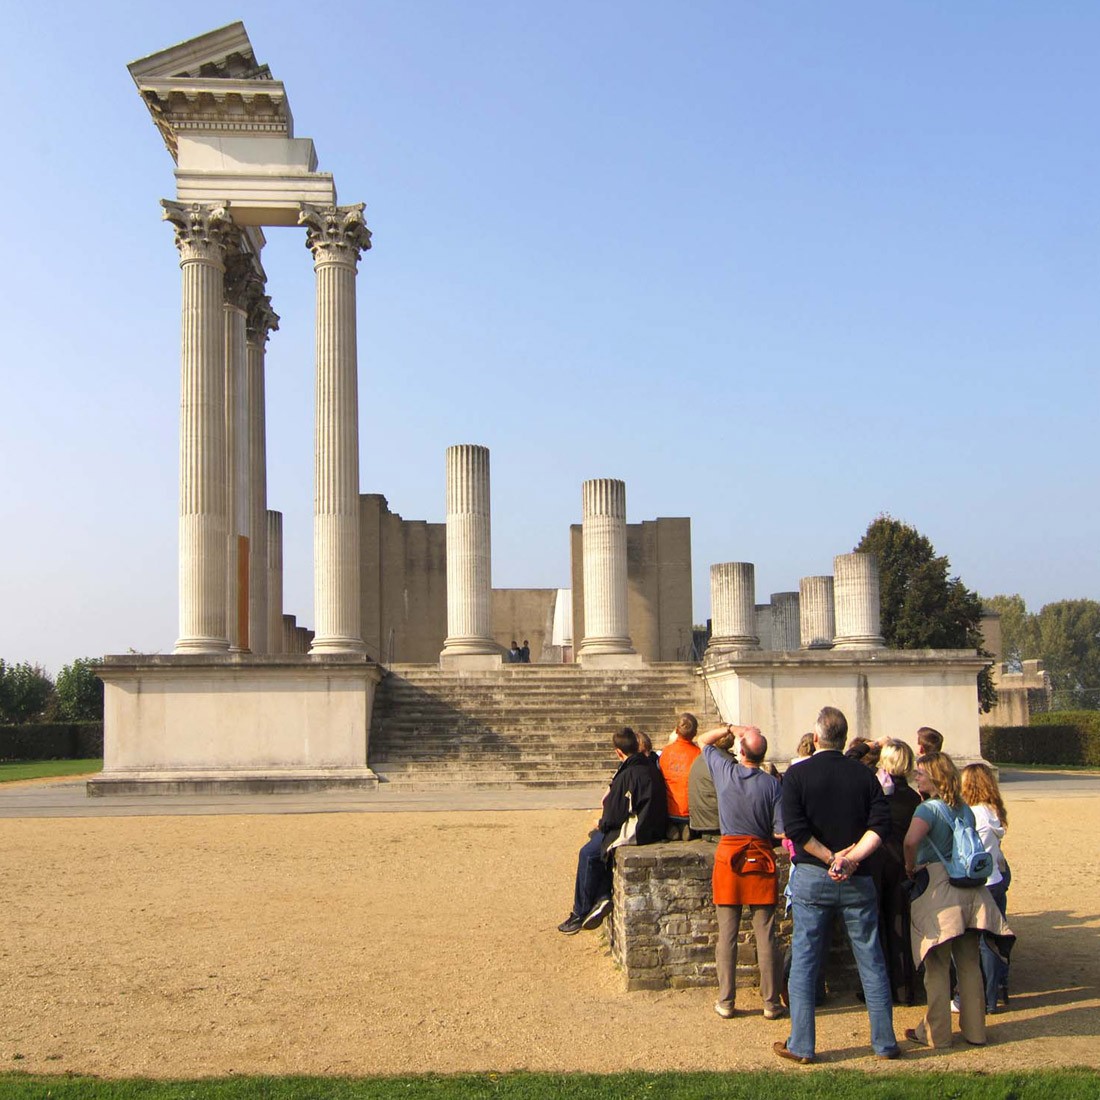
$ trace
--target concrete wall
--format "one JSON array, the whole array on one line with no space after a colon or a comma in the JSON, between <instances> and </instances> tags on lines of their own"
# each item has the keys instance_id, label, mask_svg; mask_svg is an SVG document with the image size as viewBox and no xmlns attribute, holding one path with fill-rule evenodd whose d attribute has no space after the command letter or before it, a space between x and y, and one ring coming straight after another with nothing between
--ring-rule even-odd
<instances>
[{"instance_id":1,"label":"concrete wall","mask_svg":"<svg viewBox=\"0 0 1100 1100\"><path fill-rule=\"evenodd\" d=\"M692 607L690 518L664 518L627 525L628 605L628 626L634 649L648 662L690 660L692 640ZM574 627L574 652L584 639L584 614L582 525L570 526L570 542Z\"/></svg>"},{"instance_id":2,"label":"concrete wall","mask_svg":"<svg viewBox=\"0 0 1100 1100\"><path fill-rule=\"evenodd\" d=\"M390 511L385 497L380 494L365 494L360 497L361 612L363 637L369 656L381 662L437 662L446 637L446 524L403 519Z\"/></svg>"},{"instance_id":3,"label":"concrete wall","mask_svg":"<svg viewBox=\"0 0 1100 1100\"><path fill-rule=\"evenodd\" d=\"M492 589L492 629L494 638L506 651L514 639L522 646L524 639L529 641L531 663L546 663L560 661L560 655L555 659L551 643L554 611L557 589Z\"/></svg>"}]
</instances>

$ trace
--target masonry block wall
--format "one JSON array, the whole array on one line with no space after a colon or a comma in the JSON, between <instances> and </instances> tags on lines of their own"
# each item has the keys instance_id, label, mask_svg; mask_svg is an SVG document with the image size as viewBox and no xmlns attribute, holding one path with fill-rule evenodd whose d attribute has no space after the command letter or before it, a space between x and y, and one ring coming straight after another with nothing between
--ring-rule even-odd
<instances>
[{"instance_id":1,"label":"masonry block wall","mask_svg":"<svg viewBox=\"0 0 1100 1100\"><path fill-rule=\"evenodd\" d=\"M616 853L612 918L609 923L612 956L622 972L626 990L704 987L717 985L714 951L718 928L711 894L711 879L716 845L705 840L619 848ZM834 930L825 973L830 991L858 988L858 979L844 930L839 923ZM738 987L753 987L759 984L751 922L745 913L740 932L737 977ZM784 850L778 848L780 915L784 907L782 894L789 872L789 861ZM781 952L788 950L792 926L790 919L777 920Z\"/></svg>"}]
</instances>

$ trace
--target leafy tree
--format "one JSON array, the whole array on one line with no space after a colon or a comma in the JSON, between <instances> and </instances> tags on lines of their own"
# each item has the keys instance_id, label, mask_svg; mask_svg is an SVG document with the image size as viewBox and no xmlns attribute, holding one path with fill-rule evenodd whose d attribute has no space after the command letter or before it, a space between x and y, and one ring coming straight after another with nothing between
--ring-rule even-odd
<instances>
[{"instance_id":1,"label":"leafy tree","mask_svg":"<svg viewBox=\"0 0 1100 1100\"><path fill-rule=\"evenodd\" d=\"M872 522L855 550L875 555L879 565L881 596L881 629L887 645L898 649L976 649L986 657L980 625L983 604L977 593L967 589L958 576L949 577L950 563L946 556L937 555L930 540L910 526L887 515L881 515ZM983 711L989 711L997 700L989 670L985 669L978 675L978 702Z\"/></svg>"},{"instance_id":2,"label":"leafy tree","mask_svg":"<svg viewBox=\"0 0 1100 1100\"><path fill-rule=\"evenodd\" d=\"M1002 637L1006 661L1015 667L1024 660L1040 658L1050 677L1055 709L1100 709L1100 603L1087 599L1062 600L1045 605L1036 613L1028 613L1022 597L1000 595L985 600L986 607L1001 613Z\"/></svg>"},{"instance_id":3,"label":"leafy tree","mask_svg":"<svg viewBox=\"0 0 1100 1100\"><path fill-rule=\"evenodd\" d=\"M985 608L1000 615L1002 643L1002 658L1011 671L1020 671L1023 661L1036 658L1039 654L1038 630L1035 617L1027 611L1025 602L1019 594L994 596L983 600Z\"/></svg>"},{"instance_id":4,"label":"leafy tree","mask_svg":"<svg viewBox=\"0 0 1100 1100\"><path fill-rule=\"evenodd\" d=\"M103 717L103 682L95 675L95 668L103 662L97 658L78 658L70 665L64 666L58 675L56 685L57 717L69 721L100 721Z\"/></svg>"},{"instance_id":5,"label":"leafy tree","mask_svg":"<svg viewBox=\"0 0 1100 1100\"><path fill-rule=\"evenodd\" d=\"M47 673L39 666L33 666L26 662L9 666L0 658L0 723L23 723L39 718L45 713L53 697L54 685Z\"/></svg>"}]
</instances>

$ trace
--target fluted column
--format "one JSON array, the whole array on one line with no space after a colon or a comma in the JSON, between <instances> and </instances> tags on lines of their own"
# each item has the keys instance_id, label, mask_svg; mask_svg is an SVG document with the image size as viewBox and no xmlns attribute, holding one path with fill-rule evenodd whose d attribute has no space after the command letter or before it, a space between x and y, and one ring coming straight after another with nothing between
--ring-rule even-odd
<instances>
[{"instance_id":1,"label":"fluted column","mask_svg":"<svg viewBox=\"0 0 1100 1100\"><path fill-rule=\"evenodd\" d=\"M776 647L774 635L774 609L769 602L768 604L755 605L756 631L762 649L766 651L774 651Z\"/></svg>"},{"instance_id":2,"label":"fluted column","mask_svg":"<svg viewBox=\"0 0 1100 1100\"><path fill-rule=\"evenodd\" d=\"M832 576L812 576L802 578L799 585L800 605L800 644L803 649L824 649L832 647L835 634L834 581Z\"/></svg>"},{"instance_id":3,"label":"fluted column","mask_svg":"<svg viewBox=\"0 0 1100 1100\"><path fill-rule=\"evenodd\" d=\"M283 643L283 652L289 654L298 653L298 638L296 622L296 616L283 614L282 619Z\"/></svg>"},{"instance_id":4,"label":"fluted column","mask_svg":"<svg viewBox=\"0 0 1100 1100\"><path fill-rule=\"evenodd\" d=\"M465 444L448 447L446 455L447 484L446 491L447 618L448 632L440 662L449 666L495 666L501 663L500 647L492 637L491 603L490 451L484 446Z\"/></svg>"},{"instance_id":5,"label":"fluted column","mask_svg":"<svg viewBox=\"0 0 1100 1100\"><path fill-rule=\"evenodd\" d=\"M355 283L360 252L370 247L370 234L363 217L363 204L325 208L303 204L298 221L307 227L307 244L314 256L316 279L316 382L314 520L314 612L316 628L312 652L366 652L361 633L359 535L359 472L356 310Z\"/></svg>"},{"instance_id":6,"label":"fluted column","mask_svg":"<svg viewBox=\"0 0 1100 1100\"><path fill-rule=\"evenodd\" d=\"M230 651L249 650L248 599L248 565L250 509L246 321L246 305L252 266L251 256L239 250L239 239L231 247L226 259L224 285L226 459L227 541L227 632Z\"/></svg>"},{"instance_id":7,"label":"fluted column","mask_svg":"<svg viewBox=\"0 0 1100 1100\"><path fill-rule=\"evenodd\" d=\"M753 564L745 561L711 564L710 575L711 603L711 635L706 654L712 657L734 649L757 649L761 645L756 630L755 595L755 573Z\"/></svg>"},{"instance_id":8,"label":"fluted column","mask_svg":"<svg viewBox=\"0 0 1100 1100\"><path fill-rule=\"evenodd\" d=\"M579 659L582 664L609 666L641 663L641 658L634 652L629 635L627 599L627 545L625 483L617 479L602 478L584 481L582 493L583 512L582 543L584 597L584 637L579 648Z\"/></svg>"},{"instance_id":9,"label":"fluted column","mask_svg":"<svg viewBox=\"0 0 1100 1100\"><path fill-rule=\"evenodd\" d=\"M164 218L174 226L182 274L179 543L179 633L175 652L218 652L228 649L226 592L228 527L225 472L226 452L224 396L225 357L223 300L226 236L232 227L225 204L183 204L163 199Z\"/></svg>"},{"instance_id":10,"label":"fluted column","mask_svg":"<svg viewBox=\"0 0 1100 1100\"><path fill-rule=\"evenodd\" d=\"M283 518L282 512L269 510L266 513L266 551L267 573L266 591L267 613L267 652L274 654L286 652L283 630Z\"/></svg>"},{"instance_id":11,"label":"fluted column","mask_svg":"<svg viewBox=\"0 0 1100 1100\"><path fill-rule=\"evenodd\" d=\"M254 655L278 651L274 647L282 639L270 634L269 597L268 513L267 509L265 359L268 334L278 328L278 317L271 308L270 298L262 293L262 282L256 281L250 301L246 322L247 360L249 497L250 501L249 533L250 537L248 601L249 646Z\"/></svg>"},{"instance_id":12,"label":"fluted column","mask_svg":"<svg viewBox=\"0 0 1100 1100\"><path fill-rule=\"evenodd\" d=\"M771 594L773 646L774 650L787 652L798 649L800 644L799 592L781 592Z\"/></svg>"},{"instance_id":13,"label":"fluted column","mask_svg":"<svg viewBox=\"0 0 1100 1100\"><path fill-rule=\"evenodd\" d=\"M872 554L852 553L834 557L834 586L836 630L835 649L881 648L884 644L880 628L880 588L877 561Z\"/></svg>"}]
</instances>

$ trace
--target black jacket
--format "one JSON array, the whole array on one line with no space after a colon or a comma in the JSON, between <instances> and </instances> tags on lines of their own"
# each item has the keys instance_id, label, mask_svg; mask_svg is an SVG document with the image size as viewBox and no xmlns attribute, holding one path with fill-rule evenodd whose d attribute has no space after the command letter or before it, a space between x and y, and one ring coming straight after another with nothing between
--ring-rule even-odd
<instances>
[{"instance_id":1,"label":"black jacket","mask_svg":"<svg viewBox=\"0 0 1100 1100\"><path fill-rule=\"evenodd\" d=\"M645 844L664 840L667 827L667 797L662 776L644 753L635 753L621 762L611 782L597 829L604 834L603 850L605 854L632 812L638 819L636 843Z\"/></svg>"}]
</instances>

